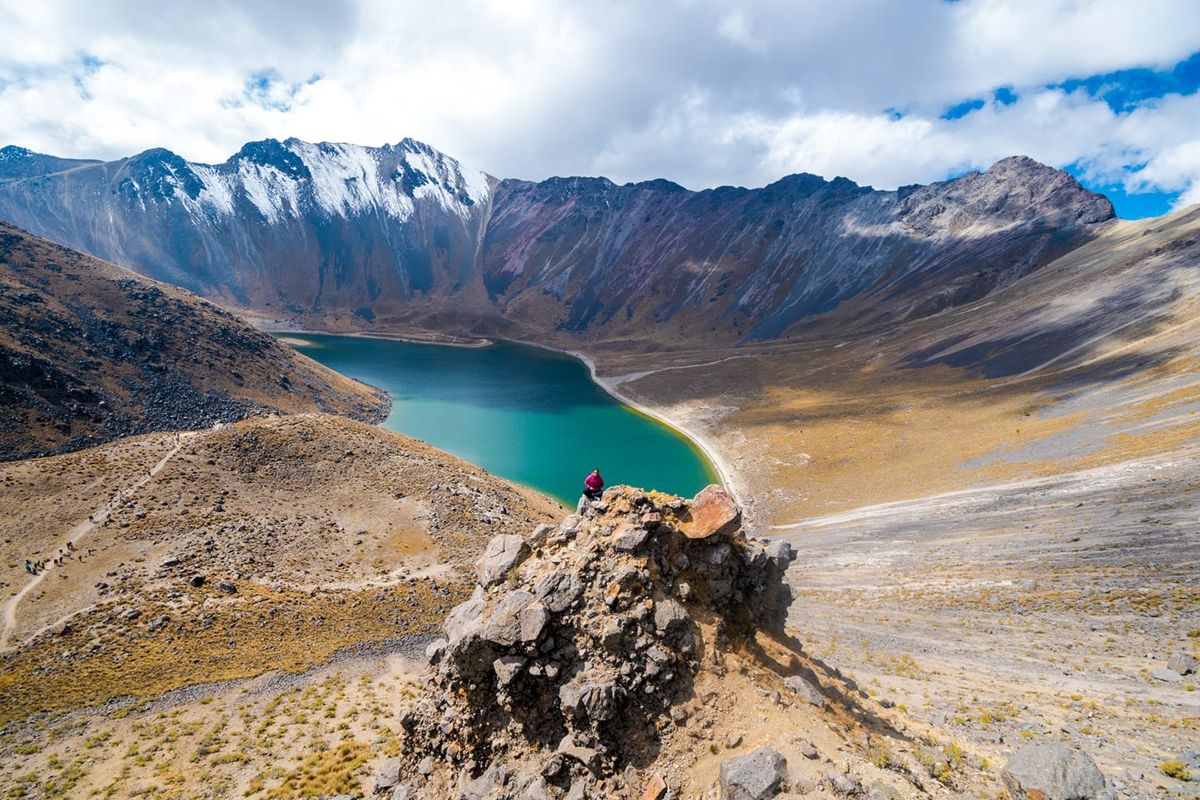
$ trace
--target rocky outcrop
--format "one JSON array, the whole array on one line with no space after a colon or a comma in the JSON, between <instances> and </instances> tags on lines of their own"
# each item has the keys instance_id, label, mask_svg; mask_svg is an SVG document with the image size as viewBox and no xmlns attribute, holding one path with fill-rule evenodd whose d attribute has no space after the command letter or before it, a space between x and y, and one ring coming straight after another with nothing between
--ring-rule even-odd
<instances>
[{"instance_id":1,"label":"rocky outcrop","mask_svg":"<svg viewBox=\"0 0 1200 800\"><path fill-rule=\"evenodd\" d=\"M0 151L0 218L148 275L275 318L312 319L349 327L381 322L558 336L651 339L667 347L686 335L727 342L778 337L854 298L870 299L872 309L854 316L855 325L885 324L977 300L1090 240L1114 212L1108 200L1081 187L1070 175L1022 157L1003 159L989 170L930 185L881 192L845 179L793 174L758 190L726 186L694 192L664 180L618 185L604 178L553 178L537 183L494 179L412 139L380 148L292 140L251 142L222 165L196 164L160 148L111 163L66 161L12 147Z\"/></svg>"},{"instance_id":2,"label":"rocky outcrop","mask_svg":"<svg viewBox=\"0 0 1200 800\"><path fill-rule=\"evenodd\" d=\"M613 782L628 766L650 764L661 746L661 735L687 716L676 706L692 694L696 673L711 666L715 650L763 631L781 632L791 594L782 577L794 556L789 544L754 541L717 514L707 532L681 530L702 515L693 512L719 502L724 491L710 486L694 502L618 486L555 527L539 526L524 542L498 536L481 556L475 593L447 617L442 638L431 644L427 693L401 718L406 735L401 774L415 777L396 790L417 798L579 798L612 796ZM729 797L765 797L786 778L786 768L773 760L764 778L754 764L729 767Z\"/></svg>"}]
</instances>

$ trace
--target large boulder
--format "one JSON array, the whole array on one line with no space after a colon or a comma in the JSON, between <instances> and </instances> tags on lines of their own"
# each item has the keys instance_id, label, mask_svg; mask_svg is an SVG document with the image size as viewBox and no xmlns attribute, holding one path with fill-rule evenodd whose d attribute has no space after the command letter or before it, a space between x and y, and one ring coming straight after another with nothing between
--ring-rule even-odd
<instances>
[{"instance_id":1,"label":"large boulder","mask_svg":"<svg viewBox=\"0 0 1200 800\"><path fill-rule=\"evenodd\" d=\"M679 521L679 530L690 539L702 539L726 533L736 527L740 520L740 510L727 490L716 484L705 487L693 498L687 511Z\"/></svg>"},{"instance_id":2,"label":"large boulder","mask_svg":"<svg viewBox=\"0 0 1200 800\"><path fill-rule=\"evenodd\" d=\"M1056 743L1032 743L1024 746L1010 758L1000 774L1013 800L1112 800L1114 793L1093 760L1084 752Z\"/></svg>"},{"instance_id":3,"label":"large boulder","mask_svg":"<svg viewBox=\"0 0 1200 800\"><path fill-rule=\"evenodd\" d=\"M827 699L813 683L800 675L788 676L784 681L785 685L806 702L817 707L824 707L827 703Z\"/></svg>"},{"instance_id":4,"label":"large boulder","mask_svg":"<svg viewBox=\"0 0 1200 800\"><path fill-rule=\"evenodd\" d=\"M787 761L778 751L771 748L763 747L743 756L728 758L721 763L719 782L721 800L764 800L778 794L787 776Z\"/></svg>"},{"instance_id":5,"label":"large boulder","mask_svg":"<svg viewBox=\"0 0 1200 800\"><path fill-rule=\"evenodd\" d=\"M513 534L501 534L491 539L476 564L478 584L486 588L495 585L504 579L510 571L520 564L529 554L530 550L523 537Z\"/></svg>"},{"instance_id":6,"label":"large boulder","mask_svg":"<svg viewBox=\"0 0 1200 800\"><path fill-rule=\"evenodd\" d=\"M1174 653L1168 660L1167 664L1168 668L1180 675L1183 676L1196 672L1198 664L1197 660L1187 653Z\"/></svg>"}]
</instances>

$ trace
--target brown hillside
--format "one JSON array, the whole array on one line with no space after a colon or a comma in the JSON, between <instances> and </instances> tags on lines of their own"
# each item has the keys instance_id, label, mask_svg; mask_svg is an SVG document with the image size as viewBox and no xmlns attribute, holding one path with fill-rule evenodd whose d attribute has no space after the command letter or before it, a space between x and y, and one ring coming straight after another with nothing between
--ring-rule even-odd
<instances>
[{"instance_id":1,"label":"brown hillside","mask_svg":"<svg viewBox=\"0 0 1200 800\"><path fill-rule=\"evenodd\" d=\"M387 408L387 398L379 391L348 379L300 355L227 312L180 289L161 284L33 236L12 226L0 224L0 408L0 459L20 458L79 448L133 434L193 429L267 413L326 412L376 420Z\"/></svg>"}]
</instances>

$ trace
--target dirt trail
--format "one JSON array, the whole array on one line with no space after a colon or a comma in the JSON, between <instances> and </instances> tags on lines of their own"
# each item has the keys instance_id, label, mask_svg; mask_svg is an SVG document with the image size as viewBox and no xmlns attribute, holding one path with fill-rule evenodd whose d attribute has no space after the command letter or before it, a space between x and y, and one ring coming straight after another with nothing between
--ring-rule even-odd
<instances>
[{"instance_id":1,"label":"dirt trail","mask_svg":"<svg viewBox=\"0 0 1200 800\"><path fill-rule=\"evenodd\" d=\"M149 470L148 474L132 485L122 490L117 491L105 505L90 514L88 519L72 527L60 544L60 549L66 550L68 541L77 547L87 535L107 520L119 499L145 486L159 473L182 448L185 441L196 436L196 432L181 433L180 442ZM52 561L35 576L16 594L10 598L4 609L3 628L0 632L0 652L14 649L17 645L9 644L17 625L17 610L24 597L37 588L54 569Z\"/></svg>"}]
</instances>

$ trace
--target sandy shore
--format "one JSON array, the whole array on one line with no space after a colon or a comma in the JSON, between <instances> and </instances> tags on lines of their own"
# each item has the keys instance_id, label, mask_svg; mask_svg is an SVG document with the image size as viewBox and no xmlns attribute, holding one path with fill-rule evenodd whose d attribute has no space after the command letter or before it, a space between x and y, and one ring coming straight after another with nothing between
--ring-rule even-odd
<instances>
[{"instance_id":1,"label":"sandy shore","mask_svg":"<svg viewBox=\"0 0 1200 800\"><path fill-rule=\"evenodd\" d=\"M327 335L348 336L399 341L421 344L468 348L481 348L491 346L494 341L484 337L471 337L447 335L431 333L425 334L399 334L383 332L340 332L305 329L276 325L259 320L251 320L259 329L272 334ZM306 345L306 341L279 335L280 340L292 346Z\"/></svg>"}]
</instances>

